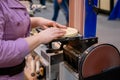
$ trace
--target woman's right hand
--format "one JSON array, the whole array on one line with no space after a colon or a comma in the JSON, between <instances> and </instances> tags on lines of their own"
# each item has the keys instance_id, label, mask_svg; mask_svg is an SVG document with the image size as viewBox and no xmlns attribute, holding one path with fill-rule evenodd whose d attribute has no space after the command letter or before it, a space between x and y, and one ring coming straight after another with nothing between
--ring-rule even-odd
<instances>
[{"instance_id":1,"label":"woman's right hand","mask_svg":"<svg viewBox=\"0 0 120 80\"><path fill-rule=\"evenodd\" d=\"M47 29L46 29L42 31L38 34L40 38L39 37L40 43L44 44L48 43L53 40L61 37L66 33L65 30L59 29L61 28L52 27Z\"/></svg>"}]
</instances>

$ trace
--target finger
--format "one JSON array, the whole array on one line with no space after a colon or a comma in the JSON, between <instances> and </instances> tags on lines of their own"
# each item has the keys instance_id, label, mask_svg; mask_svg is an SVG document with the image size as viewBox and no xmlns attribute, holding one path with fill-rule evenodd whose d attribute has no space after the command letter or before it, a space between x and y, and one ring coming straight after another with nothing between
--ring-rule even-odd
<instances>
[{"instance_id":1,"label":"finger","mask_svg":"<svg viewBox=\"0 0 120 80\"><path fill-rule=\"evenodd\" d=\"M53 22L53 27L57 27L56 22Z\"/></svg>"},{"instance_id":2,"label":"finger","mask_svg":"<svg viewBox=\"0 0 120 80\"><path fill-rule=\"evenodd\" d=\"M58 39L62 37L63 35L64 37L64 33L58 33L60 34L56 34L54 37L54 39Z\"/></svg>"},{"instance_id":3,"label":"finger","mask_svg":"<svg viewBox=\"0 0 120 80\"><path fill-rule=\"evenodd\" d=\"M39 60L39 56L37 56L39 55L35 56L35 61Z\"/></svg>"},{"instance_id":4,"label":"finger","mask_svg":"<svg viewBox=\"0 0 120 80\"><path fill-rule=\"evenodd\" d=\"M43 28L45 29L49 28L47 26L43 25Z\"/></svg>"},{"instance_id":5,"label":"finger","mask_svg":"<svg viewBox=\"0 0 120 80\"><path fill-rule=\"evenodd\" d=\"M56 27L61 28L67 28L67 26L62 25L58 23L56 23Z\"/></svg>"},{"instance_id":6,"label":"finger","mask_svg":"<svg viewBox=\"0 0 120 80\"><path fill-rule=\"evenodd\" d=\"M58 38L64 36L66 32L61 30L56 30L53 34L54 39L55 38Z\"/></svg>"},{"instance_id":7,"label":"finger","mask_svg":"<svg viewBox=\"0 0 120 80\"><path fill-rule=\"evenodd\" d=\"M63 32L61 33L66 33L66 27L65 29L63 28L57 28L58 32L60 33Z\"/></svg>"}]
</instances>

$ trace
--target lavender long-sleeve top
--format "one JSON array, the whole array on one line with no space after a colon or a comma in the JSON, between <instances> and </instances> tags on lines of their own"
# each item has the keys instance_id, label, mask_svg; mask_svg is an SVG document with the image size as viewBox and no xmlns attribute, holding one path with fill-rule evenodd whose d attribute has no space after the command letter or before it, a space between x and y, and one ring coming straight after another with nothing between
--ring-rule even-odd
<instances>
[{"instance_id":1,"label":"lavender long-sleeve top","mask_svg":"<svg viewBox=\"0 0 120 80\"><path fill-rule=\"evenodd\" d=\"M24 59L27 54L28 54L29 50L27 42L22 38L24 38L29 34L30 24L30 20L29 15L26 10L26 8L18 1L20 0L0 0L0 68L3 67L8 67L17 65L21 63ZM0 80L22 80L22 77L20 76L18 76L22 74L18 74L18 75L16 75L12 77L6 76L8 75L2 76L0 76Z\"/></svg>"}]
</instances>

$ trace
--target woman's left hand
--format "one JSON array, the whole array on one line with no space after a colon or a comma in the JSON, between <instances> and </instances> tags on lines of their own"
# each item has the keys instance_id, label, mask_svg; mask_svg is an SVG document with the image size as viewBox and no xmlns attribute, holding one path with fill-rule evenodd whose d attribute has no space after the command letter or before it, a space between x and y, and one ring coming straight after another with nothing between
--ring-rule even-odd
<instances>
[{"instance_id":1,"label":"woman's left hand","mask_svg":"<svg viewBox=\"0 0 120 80\"><path fill-rule=\"evenodd\" d=\"M63 28L66 29L67 27L54 21L48 21L48 23L47 21L45 25L43 25L44 30L45 29L51 27Z\"/></svg>"},{"instance_id":2,"label":"woman's left hand","mask_svg":"<svg viewBox=\"0 0 120 80\"><path fill-rule=\"evenodd\" d=\"M66 29L67 27L56 22L51 20L40 17L32 17L31 20L31 26L32 28L40 26L43 30L44 29L51 27L63 28Z\"/></svg>"}]
</instances>

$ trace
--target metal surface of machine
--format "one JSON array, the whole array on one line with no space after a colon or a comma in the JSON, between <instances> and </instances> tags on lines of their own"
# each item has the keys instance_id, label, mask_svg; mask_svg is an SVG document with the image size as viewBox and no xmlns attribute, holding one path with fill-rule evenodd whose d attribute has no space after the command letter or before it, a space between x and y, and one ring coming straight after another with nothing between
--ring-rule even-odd
<instances>
[{"instance_id":1,"label":"metal surface of machine","mask_svg":"<svg viewBox=\"0 0 120 80\"><path fill-rule=\"evenodd\" d=\"M63 52L62 51L52 52L50 49L51 52L48 53L47 51L51 48L48 47L48 45L43 45L39 48L41 48L41 53L39 54L40 56L41 61L41 65L43 65L45 69L45 75L42 79L40 78L38 79L43 80L57 80L59 77L59 64L62 60L63 62Z\"/></svg>"}]
</instances>

